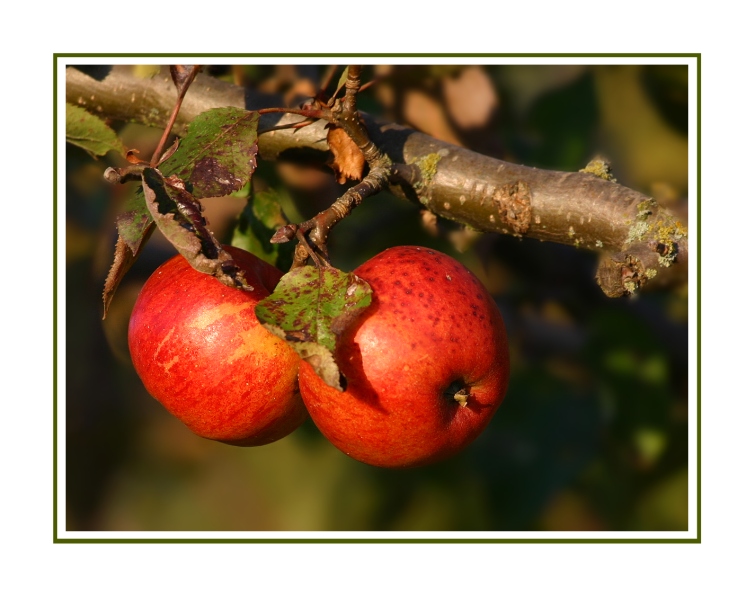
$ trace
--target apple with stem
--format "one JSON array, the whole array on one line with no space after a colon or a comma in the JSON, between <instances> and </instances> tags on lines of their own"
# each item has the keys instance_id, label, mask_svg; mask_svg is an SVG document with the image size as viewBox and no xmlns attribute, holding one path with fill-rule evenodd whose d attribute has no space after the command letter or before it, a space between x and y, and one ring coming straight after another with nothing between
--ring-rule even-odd
<instances>
[{"instance_id":1,"label":"apple with stem","mask_svg":"<svg viewBox=\"0 0 755 598\"><path fill-rule=\"evenodd\" d=\"M353 271L372 286L372 302L340 339L334 354L346 384L344 392L327 385L304 360L300 368L299 383L302 397L315 425L337 448L353 458L375 466L397 468L425 465L453 456L477 438L490 421L504 397L509 379L509 355L505 326L498 307L481 282L459 262L439 252L422 247L406 246L387 249Z\"/></svg>"},{"instance_id":2,"label":"apple with stem","mask_svg":"<svg viewBox=\"0 0 755 598\"><path fill-rule=\"evenodd\" d=\"M308 416L297 389L297 374L300 358L290 346L259 324L254 311L256 304L271 293L283 273L244 250L228 246L227 250L244 273L253 291L230 288L211 276L194 270L183 256L174 256L154 272L140 291L129 322L128 343L134 367L148 392L193 432L203 437L239 446L259 446L276 441L296 429Z\"/></svg>"}]
</instances>

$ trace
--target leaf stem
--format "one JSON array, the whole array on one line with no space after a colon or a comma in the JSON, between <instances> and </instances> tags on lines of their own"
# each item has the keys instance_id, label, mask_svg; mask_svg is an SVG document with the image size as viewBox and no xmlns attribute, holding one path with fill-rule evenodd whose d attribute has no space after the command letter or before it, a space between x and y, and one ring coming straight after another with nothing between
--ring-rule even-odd
<instances>
[{"instance_id":1,"label":"leaf stem","mask_svg":"<svg viewBox=\"0 0 755 598\"><path fill-rule=\"evenodd\" d=\"M178 92L177 99L161 138L156 148L150 161L150 167L156 167L160 161L165 145L175 123L184 98L190 86L200 69L200 65L193 65L188 73L183 72L180 79L177 79L175 70L172 68L171 72Z\"/></svg>"}]
</instances>

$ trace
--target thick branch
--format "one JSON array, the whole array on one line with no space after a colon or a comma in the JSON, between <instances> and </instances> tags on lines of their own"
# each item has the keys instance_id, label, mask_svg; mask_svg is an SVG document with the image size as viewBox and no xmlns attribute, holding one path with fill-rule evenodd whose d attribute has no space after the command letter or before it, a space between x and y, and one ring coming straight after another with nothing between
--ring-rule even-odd
<instances>
[{"instance_id":1,"label":"thick branch","mask_svg":"<svg viewBox=\"0 0 755 598\"><path fill-rule=\"evenodd\" d=\"M687 230L675 217L649 197L614 182L583 172L555 172L507 163L441 141L399 125L380 123L363 114L370 140L394 162L389 190L396 196L419 203L436 214L478 230L513 235L572 245L606 253L596 278L607 295L629 294L644 286L686 278L687 256ZM128 66L116 66L100 81L70 66L67 71L67 101L109 118L163 127L174 105L175 93L167 66L152 79L137 78ZM281 105L280 98L254 94L236 86L200 74L187 94L173 131L182 135L191 120L203 111L222 106L235 106L252 110ZM261 134L258 141L261 158L268 160L291 159L301 156L327 161L328 151L324 121L299 129L280 129ZM302 120L300 116L265 114L259 126L263 131Z\"/></svg>"}]
</instances>

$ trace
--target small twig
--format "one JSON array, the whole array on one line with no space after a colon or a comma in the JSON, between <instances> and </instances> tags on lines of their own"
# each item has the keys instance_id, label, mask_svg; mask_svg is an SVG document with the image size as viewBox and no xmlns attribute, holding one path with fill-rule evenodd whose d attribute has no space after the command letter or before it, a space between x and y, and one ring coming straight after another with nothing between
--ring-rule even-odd
<instances>
[{"instance_id":1,"label":"small twig","mask_svg":"<svg viewBox=\"0 0 755 598\"><path fill-rule=\"evenodd\" d=\"M366 197L376 194L387 186L391 176L398 176L400 172L406 175L412 167L394 168L391 160L371 140L359 117L356 107L356 97L360 88L360 66L349 66L344 98L339 102L335 102L332 109L324 109L320 112L329 118L331 122L343 128L362 153L369 167L369 172L359 183L349 189L329 207L308 220L297 225L290 224L280 228L272 237L271 242L276 243L286 242L296 237L316 263L315 254L327 256L327 240L332 227L349 215ZM300 251L294 261L294 268L305 263L308 258Z\"/></svg>"},{"instance_id":2,"label":"small twig","mask_svg":"<svg viewBox=\"0 0 755 598\"><path fill-rule=\"evenodd\" d=\"M343 103L344 111L349 114L354 115L356 114L356 98L361 86L360 75L361 77L361 65L349 65L347 79L345 83L345 93Z\"/></svg>"},{"instance_id":3,"label":"small twig","mask_svg":"<svg viewBox=\"0 0 755 598\"><path fill-rule=\"evenodd\" d=\"M105 181L111 184L122 184L131 181L141 180L141 176L145 166L143 165L134 165L121 168L108 167L103 174L103 177Z\"/></svg>"},{"instance_id":4,"label":"small twig","mask_svg":"<svg viewBox=\"0 0 755 598\"><path fill-rule=\"evenodd\" d=\"M299 246L303 247L316 266L320 268L324 266L329 265L329 261L326 255L324 256L319 254L306 239L304 231L300 228L296 231L296 236L299 241Z\"/></svg>"},{"instance_id":5,"label":"small twig","mask_svg":"<svg viewBox=\"0 0 755 598\"><path fill-rule=\"evenodd\" d=\"M300 122L274 126L266 129L258 129L258 136L271 132L276 131L288 129L300 129L315 123L318 121L316 120L307 119Z\"/></svg>"},{"instance_id":6,"label":"small twig","mask_svg":"<svg viewBox=\"0 0 755 598\"><path fill-rule=\"evenodd\" d=\"M380 77L376 77L370 81L369 81L361 86L359 90L360 93L366 90L385 79L385 76L378 76Z\"/></svg>"},{"instance_id":7,"label":"small twig","mask_svg":"<svg viewBox=\"0 0 755 598\"><path fill-rule=\"evenodd\" d=\"M309 119L324 119L329 120L329 111L326 109L306 108L296 109L298 108L275 107L273 108L265 108L258 111L260 115L274 113L285 113L303 116Z\"/></svg>"}]
</instances>

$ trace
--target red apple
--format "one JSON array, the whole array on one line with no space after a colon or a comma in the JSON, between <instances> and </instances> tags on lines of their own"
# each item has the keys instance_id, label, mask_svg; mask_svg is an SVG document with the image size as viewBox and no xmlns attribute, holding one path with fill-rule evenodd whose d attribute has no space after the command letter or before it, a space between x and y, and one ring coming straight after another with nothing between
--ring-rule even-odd
<instances>
[{"instance_id":1,"label":"red apple","mask_svg":"<svg viewBox=\"0 0 755 598\"><path fill-rule=\"evenodd\" d=\"M254 311L256 304L271 293L281 276L281 272L248 252L232 247L226 247L254 290L246 291L227 287L211 276L194 270L182 256L173 257L152 274L140 292L129 322L128 340L133 364L147 391L195 433L202 437L242 446L256 446L276 441L295 429L308 417L295 383L300 359L294 350L259 324Z\"/></svg>"},{"instance_id":2,"label":"red apple","mask_svg":"<svg viewBox=\"0 0 755 598\"><path fill-rule=\"evenodd\" d=\"M315 424L336 447L357 460L376 466L397 468L430 464L456 454L478 437L490 421L503 399L509 381L509 356L505 327L499 309L481 282L461 264L442 253L421 247L394 247L379 254L355 270L355 274L367 281L373 289L372 303L340 339L335 352L336 360L346 380L346 387L343 392L326 385L307 362L302 362L299 375L300 388L304 402Z\"/></svg>"}]
</instances>

